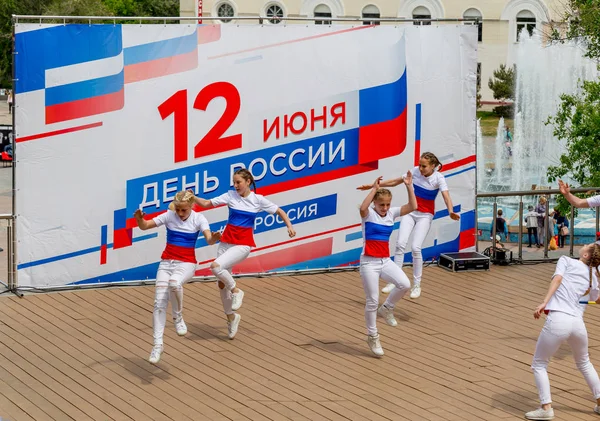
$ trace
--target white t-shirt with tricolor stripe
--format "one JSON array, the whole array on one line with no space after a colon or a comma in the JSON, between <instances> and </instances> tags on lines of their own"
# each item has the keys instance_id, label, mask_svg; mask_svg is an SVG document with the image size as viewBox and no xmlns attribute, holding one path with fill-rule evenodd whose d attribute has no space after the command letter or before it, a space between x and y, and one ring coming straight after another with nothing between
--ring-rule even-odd
<instances>
[{"instance_id":1,"label":"white t-shirt with tricolor stripe","mask_svg":"<svg viewBox=\"0 0 600 421\"><path fill-rule=\"evenodd\" d=\"M390 258L390 253L389 240L394 226L394 222L396 218L400 217L401 207L391 207L385 216L379 215L372 206L370 207L367 216L363 218L361 222L364 244L362 255L380 258Z\"/></svg>"},{"instance_id":2,"label":"white t-shirt with tricolor stripe","mask_svg":"<svg viewBox=\"0 0 600 421\"><path fill-rule=\"evenodd\" d=\"M192 211L187 219L184 222L172 209L167 211L152 219L158 227L165 225L167 232L167 244L161 256L162 260L175 260L192 263L197 263L195 252L195 247L199 232L203 232L211 229L205 216L199 213Z\"/></svg>"},{"instance_id":3,"label":"white t-shirt with tricolor stripe","mask_svg":"<svg viewBox=\"0 0 600 421\"><path fill-rule=\"evenodd\" d=\"M416 211L435 215L435 200L439 191L448 191L448 187L444 176L436 170L430 176L426 177L421 174L419 167L415 167L411 171L413 178L413 183L415 194L417 201L417 207Z\"/></svg>"},{"instance_id":4,"label":"white t-shirt with tricolor stripe","mask_svg":"<svg viewBox=\"0 0 600 421\"><path fill-rule=\"evenodd\" d=\"M233 190L230 191L210 200L213 206L226 205L229 207L229 215L226 228L221 238L221 242L225 243L255 247L255 244L253 235L255 220L258 214L263 210L273 215L279 207L261 195L251 192L247 197L243 197Z\"/></svg>"}]
</instances>

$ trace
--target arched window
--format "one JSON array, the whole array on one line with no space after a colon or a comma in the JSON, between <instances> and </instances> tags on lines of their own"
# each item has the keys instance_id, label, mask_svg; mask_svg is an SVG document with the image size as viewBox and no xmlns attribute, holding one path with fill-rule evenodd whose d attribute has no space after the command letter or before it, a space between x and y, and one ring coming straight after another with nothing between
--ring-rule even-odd
<instances>
[{"instance_id":1,"label":"arched window","mask_svg":"<svg viewBox=\"0 0 600 421\"><path fill-rule=\"evenodd\" d=\"M524 29L528 32L530 36L533 34L533 31L536 27L536 18L534 14L529 10L521 10L516 17L516 26L517 32L516 37L517 43L519 40L519 36L520 32Z\"/></svg>"},{"instance_id":2,"label":"arched window","mask_svg":"<svg viewBox=\"0 0 600 421\"><path fill-rule=\"evenodd\" d=\"M284 12L282 6L276 3L275 3L268 5L266 9L266 16L269 18L268 22L273 24L277 24L281 23L284 16Z\"/></svg>"},{"instance_id":3,"label":"arched window","mask_svg":"<svg viewBox=\"0 0 600 421\"><path fill-rule=\"evenodd\" d=\"M235 14L235 11L233 7L230 3L225 1L220 4L217 9L217 16L220 18L221 22L226 23L231 22L231 21Z\"/></svg>"},{"instance_id":4,"label":"arched window","mask_svg":"<svg viewBox=\"0 0 600 421\"><path fill-rule=\"evenodd\" d=\"M415 19L431 19L431 13L429 9L424 6L419 6L412 10L412 18ZM422 21L414 21L413 24L416 25L431 25L431 21L424 22Z\"/></svg>"},{"instance_id":5,"label":"arched window","mask_svg":"<svg viewBox=\"0 0 600 421\"><path fill-rule=\"evenodd\" d=\"M320 4L315 7L314 12L314 17L317 18L317 17L330 18L332 17L331 9L327 5L323 4ZM320 25L325 24L329 25L332 21L327 21L315 20L315 24Z\"/></svg>"},{"instance_id":6,"label":"arched window","mask_svg":"<svg viewBox=\"0 0 600 421\"><path fill-rule=\"evenodd\" d=\"M378 25L381 23L378 21L371 21L367 19L373 18L378 19L381 17L379 9L376 6L372 5L368 5L364 7L362 11L363 25Z\"/></svg>"},{"instance_id":7,"label":"arched window","mask_svg":"<svg viewBox=\"0 0 600 421\"><path fill-rule=\"evenodd\" d=\"M463 17L464 18L475 19L473 18L479 19L478 26L478 42L482 42L482 25L483 27L482 15L480 11L474 8L469 8L464 12ZM472 24L472 22L465 22L468 24Z\"/></svg>"}]
</instances>

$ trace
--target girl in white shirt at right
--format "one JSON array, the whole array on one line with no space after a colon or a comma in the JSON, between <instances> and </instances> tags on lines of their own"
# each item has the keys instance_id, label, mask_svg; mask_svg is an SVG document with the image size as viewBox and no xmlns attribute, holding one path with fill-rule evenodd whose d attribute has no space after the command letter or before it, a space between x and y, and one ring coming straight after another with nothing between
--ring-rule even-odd
<instances>
[{"instance_id":1,"label":"girl in white shirt at right","mask_svg":"<svg viewBox=\"0 0 600 421\"><path fill-rule=\"evenodd\" d=\"M590 361L588 351L588 335L583 319L586 304L580 304L580 300L597 300L599 295L598 278L600 274L598 267L600 263L600 245L593 243L583 247L579 250L580 260L562 256L559 260L548 291L543 301L536 309L534 313L534 319L540 318L542 313L547 314L546 321L537 341L532 367L541 403L541 408L525 413L525 418L532 420L550 420L554 418L547 367L551 357L555 354L563 342L567 341L571 348L577 368L581 371L596 400L595 412L600 414L600 379L594 367Z\"/></svg>"}]
</instances>

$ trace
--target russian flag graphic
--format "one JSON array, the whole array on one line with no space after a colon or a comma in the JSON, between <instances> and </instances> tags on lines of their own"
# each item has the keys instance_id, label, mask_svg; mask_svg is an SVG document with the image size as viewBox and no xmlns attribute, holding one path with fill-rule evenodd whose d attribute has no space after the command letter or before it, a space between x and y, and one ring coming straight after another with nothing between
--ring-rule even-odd
<instances>
[{"instance_id":1,"label":"russian flag graphic","mask_svg":"<svg viewBox=\"0 0 600 421\"><path fill-rule=\"evenodd\" d=\"M365 222L364 226L365 232L365 247L364 251L366 256L386 258L390 256L389 243L389 239L393 230L393 225L384 225L371 222Z\"/></svg>"},{"instance_id":2,"label":"russian flag graphic","mask_svg":"<svg viewBox=\"0 0 600 421\"><path fill-rule=\"evenodd\" d=\"M435 200L437 196L439 189L431 190L420 186L415 183L413 183L415 194L417 201L417 210L426 213L435 214Z\"/></svg>"},{"instance_id":3,"label":"russian flag graphic","mask_svg":"<svg viewBox=\"0 0 600 421\"><path fill-rule=\"evenodd\" d=\"M15 94L44 90L45 124L51 124L116 111L124 107L124 85L195 69L198 65L198 45L216 42L221 36L220 25L167 25L157 36L152 28L136 28L136 30L118 25L68 25L45 26L40 29L17 33L15 42L16 50L16 73L19 77L15 85ZM154 42L148 42L149 38L154 38Z\"/></svg>"},{"instance_id":4,"label":"russian flag graphic","mask_svg":"<svg viewBox=\"0 0 600 421\"><path fill-rule=\"evenodd\" d=\"M253 235L254 224L257 215L256 213L232 208L229 208L229 215L228 222L222 237L222 241L233 244L249 245L253 247L256 246Z\"/></svg>"},{"instance_id":5,"label":"russian flag graphic","mask_svg":"<svg viewBox=\"0 0 600 421\"><path fill-rule=\"evenodd\" d=\"M132 44L137 40L133 39L131 45L126 40L125 53L125 83L130 83L195 69L198 64L198 57L197 48L198 38L195 27L191 27L191 32L182 36L158 41L152 43L136 44Z\"/></svg>"},{"instance_id":6,"label":"russian flag graphic","mask_svg":"<svg viewBox=\"0 0 600 421\"><path fill-rule=\"evenodd\" d=\"M122 37L122 29L120 25L67 25L51 27L17 34L15 42L17 54L16 66L19 79L16 83L15 92L19 94L43 89L45 93L45 124L50 124L104 113L121 109L124 104L124 79Z\"/></svg>"}]
</instances>

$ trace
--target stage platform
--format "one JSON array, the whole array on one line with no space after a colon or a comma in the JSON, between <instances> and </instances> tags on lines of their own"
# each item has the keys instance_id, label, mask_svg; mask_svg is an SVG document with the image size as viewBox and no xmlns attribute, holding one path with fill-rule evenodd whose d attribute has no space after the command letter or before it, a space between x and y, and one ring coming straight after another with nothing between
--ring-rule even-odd
<instances>
[{"instance_id":1,"label":"stage platform","mask_svg":"<svg viewBox=\"0 0 600 421\"><path fill-rule=\"evenodd\" d=\"M531 314L546 290L554 264L494 267L488 272L451 273L433 265L425 269L421 299L403 299L397 308L398 327L393 328L377 319L385 354L382 359L372 357L365 341L364 296L358 272L246 279L238 283L246 291L238 337L229 341L215 283L188 283L185 292L185 318L189 331L183 339L176 335L172 323L168 321L163 356L157 367L146 362L151 348L153 287L137 287L28 295L22 298L4 295L0 299L0 416L3 421L94 420L498 420L523 419L523 412L537 407L537 395L529 365L543 321L535 321ZM596 420L593 399L582 376L576 369L567 346L562 347L549 368L557 420ZM600 307L590 306L586 316L592 361L600 368Z\"/></svg>"}]
</instances>

